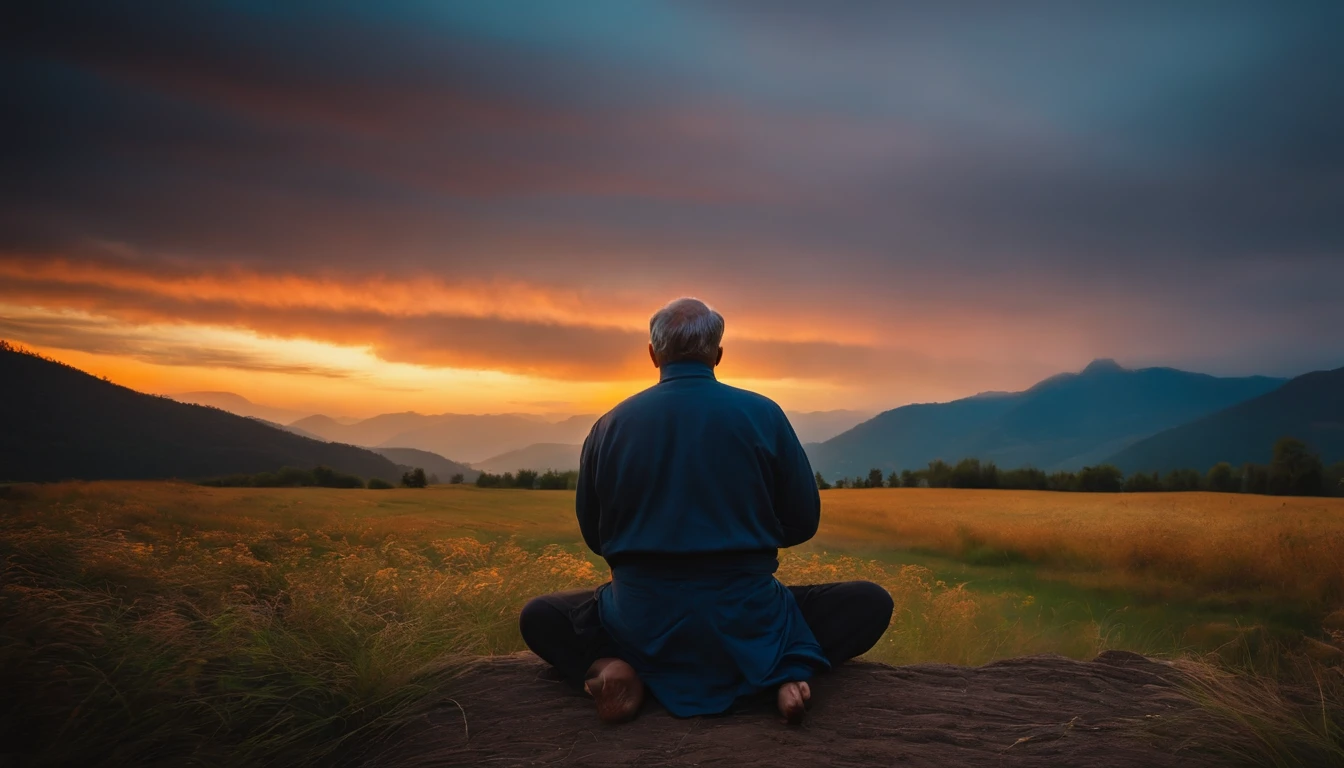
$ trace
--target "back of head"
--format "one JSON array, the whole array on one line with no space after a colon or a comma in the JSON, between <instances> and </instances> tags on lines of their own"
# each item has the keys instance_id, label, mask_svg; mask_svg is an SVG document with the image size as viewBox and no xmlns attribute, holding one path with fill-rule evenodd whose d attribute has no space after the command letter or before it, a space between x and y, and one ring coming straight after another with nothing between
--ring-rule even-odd
<instances>
[{"instance_id":1,"label":"back of head","mask_svg":"<svg viewBox=\"0 0 1344 768\"><path fill-rule=\"evenodd\" d=\"M650 319L650 340L654 355L659 364L688 360L692 360L714 365L717 361L725 326L722 315L698 299L686 297L674 300L656 312Z\"/></svg>"}]
</instances>

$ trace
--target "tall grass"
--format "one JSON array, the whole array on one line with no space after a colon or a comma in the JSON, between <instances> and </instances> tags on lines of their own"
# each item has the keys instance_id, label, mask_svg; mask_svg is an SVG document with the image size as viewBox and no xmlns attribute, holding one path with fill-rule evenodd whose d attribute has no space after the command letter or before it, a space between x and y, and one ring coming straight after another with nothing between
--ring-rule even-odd
<instances>
[{"instance_id":1,"label":"tall grass","mask_svg":"<svg viewBox=\"0 0 1344 768\"><path fill-rule=\"evenodd\" d=\"M390 537L365 542L351 532L271 531L248 535L206 530L195 533L110 528L72 508L59 508L35 517L7 516L0 531L0 684L5 690L1 744L38 765L117 763L144 764L310 765L358 757L358 745L374 743L423 699L448 685L454 670L441 662L456 656L517 650L516 611L530 594L594 583L599 577L591 563L552 546L532 555L513 544L483 544L470 539L400 542Z\"/></svg>"},{"instance_id":2,"label":"tall grass","mask_svg":"<svg viewBox=\"0 0 1344 768\"><path fill-rule=\"evenodd\" d=\"M1344 499L1292 498L1206 493L1094 494L924 489L859 489L823 493L827 537L832 546L916 548L982 565L1030 564L1047 573L1080 586L1124 589L1163 599L1218 599L1230 605L1293 603L1321 615L1344 606Z\"/></svg>"},{"instance_id":3,"label":"tall grass","mask_svg":"<svg viewBox=\"0 0 1344 768\"><path fill-rule=\"evenodd\" d=\"M515 619L532 595L599 584L608 574L576 548L443 534L449 527L388 521L366 513L334 514L322 504L376 497L380 505L418 497L393 493L296 491L238 511L201 507L217 490L152 486L158 497L110 494L100 485L92 494L62 486L0 498L0 723L0 749L30 765L338 765L366 763L379 743L426 707L452 695L457 657L522 650ZM983 593L941 581L929 569L815 552L784 555L778 576L788 584L867 579L885 586L897 604L890 628L868 658L897 664L930 661L967 664L1044 651L1086 659L1111 644L1105 621L1060 623L1032 620L1032 595ZM1257 733L1256 745L1237 757L1289 765L1339 757L1343 689L1338 669L1287 663L1270 642L1250 649L1245 632L1232 654L1183 661L1192 695L1237 733ZM525 494L497 491L501 504ZM980 527L980 547L995 540ZM1320 691L1315 700L1301 693L1314 685Z\"/></svg>"}]
</instances>

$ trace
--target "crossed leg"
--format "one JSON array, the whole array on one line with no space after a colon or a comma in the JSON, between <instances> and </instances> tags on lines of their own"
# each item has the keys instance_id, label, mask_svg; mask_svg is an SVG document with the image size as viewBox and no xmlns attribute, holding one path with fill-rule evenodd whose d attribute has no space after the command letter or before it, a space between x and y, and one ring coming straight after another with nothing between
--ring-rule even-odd
<instances>
[{"instance_id":1,"label":"crossed leg","mask_svg":"<svg viewBox=\"0 0 1344 768\"><path fill-rule=\"evenodd\" d=\"M591 589L540 596L527 603L520 616L520 628L524 641L534 653L557 669L568 681L583 685L598 703L599 716L605 721L618 722L635 717L644 696L643 686L631 666L622 660L597 618ZM833 666L872 649L888 627L893 609L892 597L880 586L871 582L857 581L789 587L807 624ZM782 684L777 694L777 706L788 721L795 722L800 719L811 690L807 683L799 681Z\"/></svg>"}]
</instances>

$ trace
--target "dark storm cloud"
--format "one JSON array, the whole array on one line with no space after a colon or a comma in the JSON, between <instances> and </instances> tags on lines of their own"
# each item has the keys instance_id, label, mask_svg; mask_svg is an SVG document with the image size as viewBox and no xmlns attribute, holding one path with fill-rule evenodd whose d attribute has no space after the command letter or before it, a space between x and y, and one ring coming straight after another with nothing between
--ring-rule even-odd
<instances>
[{"instance_id":1,"label":"dark storm cloud","mask_svg":"<svg viewBox=\"0 0 1344 768\"><path fill-rule=\"evenodd\" d=\"M1095 324L1110 330L1097 344L1147 351L1155 363L1198 359L1209 334L1178 346L1179 333L1146 335L1144 319L1088 316L1088 296L1185 326L1232 325L1302 342L1292 353L1271 349L1254 334L1230 334L1210 365L1246 368L1337 363L1344 341L1325 329L1344 325L1344 305L1326 294L1344 275L1344 4L1116 3L943 4L759 2L613 3L492 4L41 3L20 12L4 34L9 119L0 126L0 249L12 253L79 253L93 243L209 269L246 264L361 278L372 273L504 275L567 285L711 286L745 302L757 291L856 308L849 322L879 326L891 320L884 305L940 301L949 317L973 297L1003 293L1006 321L1056 309L1060 326ZM425 348L411 333L382 346L391 360ZM805 356L823 369L833 357L820 347ZM617 352L598 339L594 355Z\"/></svg>"}]
</instances>

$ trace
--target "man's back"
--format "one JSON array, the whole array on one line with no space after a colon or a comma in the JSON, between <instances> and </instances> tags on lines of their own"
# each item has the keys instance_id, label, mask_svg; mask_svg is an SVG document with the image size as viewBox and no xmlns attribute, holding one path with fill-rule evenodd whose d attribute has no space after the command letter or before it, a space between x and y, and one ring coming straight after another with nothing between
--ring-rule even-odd
<instances>
[{"instance_id":1,"label":"man's back","mask_svg":"<svg viewBox=\"0 0 1344 768\"><path fill-rule=\"evenodd\" d=\"M766 397L717 383L710 366L697 362L675 362L663 366L660 383L620 404L595 424L583 448L577 503L580 526L588 546L608 560L646 553L676 554L773 550L803 542L815 533L819 517L819 497L805 454L781 409Z\"/></svg>"},{"instance_id":2,"label":"man's back","mask_svg":"<svg viewBox=\"0 0 1344 768\"><path fill-rule=\"evenodd\" d=\"M594 696L600 718L611 723L635 716L647 689L674 715L685 716L723 712L739 697L774 689L780 713L793 723L802 716L812 674L868 650L886 628L892 601L880 586L864 582L784 587L775 577L778 548L800 544L816 534L820 510L819 496L809 463L784 413L768 398L717 383L712 372L722 359L723 317L702 302L687 298L671 302L651 317L649 355L660 372L660 383L620 404L595 424L583 447L576 502L578 520L586 544L611 565L612 580L594 590L540 596L527 603L520 616L520 628L527 645Z\"/></svg>"}]
</instances>

